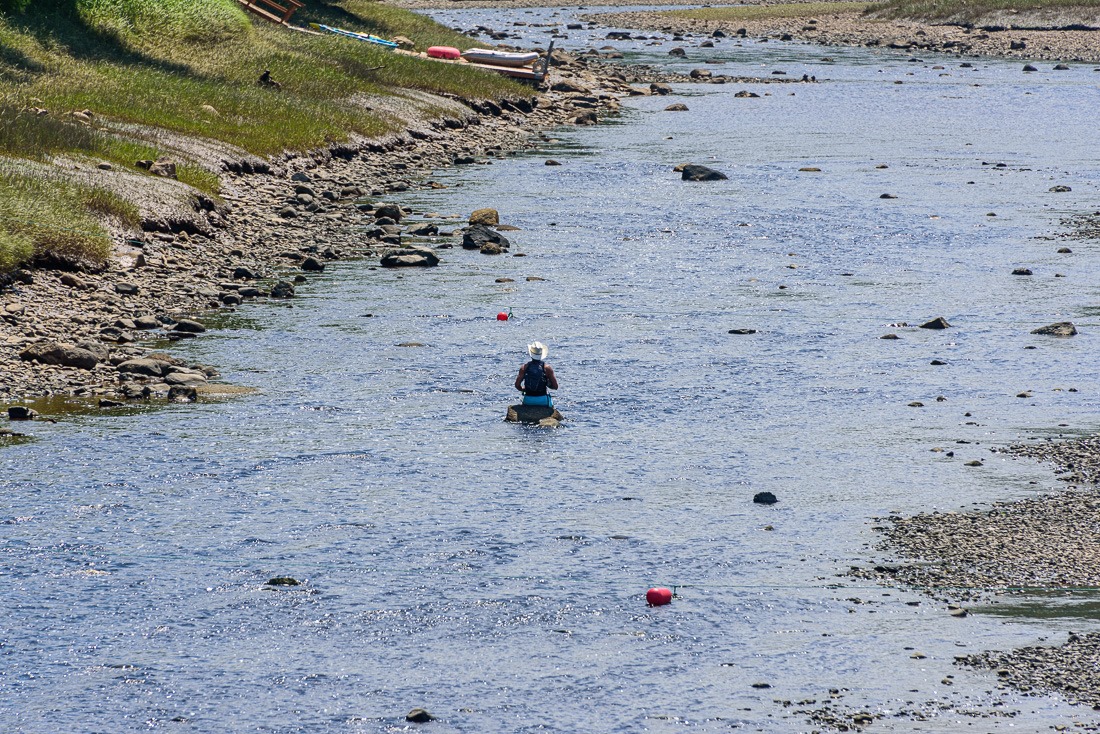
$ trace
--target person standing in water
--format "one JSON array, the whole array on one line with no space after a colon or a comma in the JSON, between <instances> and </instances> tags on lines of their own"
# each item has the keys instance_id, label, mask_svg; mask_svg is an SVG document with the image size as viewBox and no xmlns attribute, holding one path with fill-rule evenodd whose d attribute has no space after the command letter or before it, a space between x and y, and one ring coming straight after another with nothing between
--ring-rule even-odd
<instances>
[{"instance_id":1,"label":"person standing in water","mask_svg":"<svg viewBox=\"0 0 1100 734\"><path fill-rule=\"evenodd\" d=\"M552 367L544 362L548 352L548 347L537 341L527 346L531 360L521 367L515 382L515 388L523 392L524 396L522 401L524 405L553 406L548 389L558 389L558 383Z\"/></svg>"}]
</instances>

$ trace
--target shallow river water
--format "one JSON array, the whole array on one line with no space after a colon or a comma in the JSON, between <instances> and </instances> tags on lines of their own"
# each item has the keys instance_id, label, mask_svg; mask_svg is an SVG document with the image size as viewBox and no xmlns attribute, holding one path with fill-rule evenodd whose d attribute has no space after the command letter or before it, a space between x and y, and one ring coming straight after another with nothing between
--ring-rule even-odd
<instances>
[{"instance_id":1,"label":"shallow river water","mask_svg":"<svg viewBox=\"0 0 1100 734\"><path fill-rule=\"evenodd\" d=\"M1090 65L1023 75L1019 63L951 58L727 40L677 65L693 69L710 52L716 74L817 76L817 85L678 85L676 97L629 99L622 115L595 128L561 130L539 151L436 174L450 188L402 196L418 211L464 216L482 205L498 208L521 258L445 250L440 268L395 274L364 260L331 266L292 302L252 306L218 320L221 329L175 349L260 392L239 399L116 416L76 415L32 427L38 441L0 452L0 716L4 731L363 732L403 730L406 711L420 705L439 717L431 731L811 731L804 713L825 703L888 715L873 725L879 731L1039 731L1096 717L1053 696L1026 697L997 688L996 676L953 666L953 655L1064 639L1066 631L1095 628L1070 599L1034 600L1027 613L1001 614L996 604L960 620L930 598L845 577L848 567L878 562L875 528L886 514L958 509L1045 491L1056 485L1047 469L990 454L988 448L1034 437L1097 430L1097 243L1051 241L1064 214L1095 208L1100 175L1097 74ZM524 429L501 421L528 341L546 341L562 387L556 403L569 420L558 430ZM690 160L730 174L724 183L684 184L671 167ZM450 25L506 27L515 17L470 10L439 15ZM647 609L643 593L652 585L676 585L679 596L669 607ZM1063 340L1029 335L1038 325L1073 320L1082 334ZM667 63L667 48L618 43L634 59ZM526 23L565 19L558 11L518 11ZM940 332L906 327L943 315L954 327ZM304 585L270 590L265 580L292 575ZM564 43L602 46L605 29ZM772 508L751 502L761 490L779 496ZM681 100L689 112L662 111Z\"/></svg>"}]
</instances>

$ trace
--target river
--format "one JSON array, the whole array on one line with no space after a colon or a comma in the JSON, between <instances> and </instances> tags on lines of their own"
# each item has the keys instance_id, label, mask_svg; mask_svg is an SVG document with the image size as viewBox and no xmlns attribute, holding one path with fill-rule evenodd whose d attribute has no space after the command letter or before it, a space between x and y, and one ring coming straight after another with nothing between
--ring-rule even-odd
<instances>
[{"instance_id":1,"label":"river","mask_svg":"<svg viewBox=\"0 0 1100 734\"><path fill-rule=\"evenodd\" d=\"M482 205L499 209L519 258L446 250L438 269L393 273L362 260L328 268L288 306L269 302L208 320L218 331L172 348L259 392L236 399L110 416L77 412L33 427L37 441L1 452L0 579L0 718L9 732L373 732L405 730L405 713L419 705L438 717L432 732L811 731L806 712L833 698L837 707L880 714L875 731L1034 731L1096 718L1054 696L1027 697L998 687L995 675L957 668L954 655L1062 640L1067 630L1096 629L1070 598L1031 599L1037 614L1000 614L995 603L959 620L931 598L846 577L849 566L877 563L875 528L887 514L963 510L1054 489L1049 470L989 453L989 448L1032 437L1096 432L1096 243L1054 241L1061 216L1095 207L1100 171L1096 74L1090 66L1023 74L1018 63L873 51L727 40L674 62L663 45L616 41L631 60L705 68L730 75L817 77L817 84L676 85L675 96L635 98L598 128L556 130L542 149L435 174L448 188L407 194L401 202L450 224ZM502 422L527 342L547 342L567 423L553 431ZM567 11L461 11L435 14L457 27L565 20ZM729 181L688 185L671 168L690 161L727 172ZM1083 333L1064 340L1029 335L1034 327L1071 319ZM679 596L668 607L646 608L643 594L652 585L674 586ZM558 41L574 48L606 45L603 28ZM913 327L940 315L953 325L937 332ZM265 586L276 575L301 580L298 587ZM513 29L544 44L545 28ZM779 497L772 507L752 503L765 490Z\"/></svg>"}]
</instances>

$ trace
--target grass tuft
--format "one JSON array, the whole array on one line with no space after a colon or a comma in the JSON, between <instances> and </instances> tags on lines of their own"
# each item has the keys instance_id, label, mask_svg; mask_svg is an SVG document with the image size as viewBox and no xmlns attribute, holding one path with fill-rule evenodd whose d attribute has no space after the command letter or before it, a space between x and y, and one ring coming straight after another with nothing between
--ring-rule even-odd
<instances>
[{"instance_id":1,"label":"grass tuft","mask_svg":"<svg viewBox=\"0 0 1100 734\"><path fill-rule=\"evenodd\" d=\"M34 255L34 243L28 234L10 231L0 226L0 273L6 273L16 269Z\"/></svg>"},{"instance_id":2,"label":"grass tuft","mask_svg":"<svg viewBox=\"0 0 1100 734\"><path fill-rule=\"evenodd\" d=\"M107 198L92 193L87 189L62 180L46 179L16 170L0 170L0 238L5 252L1 255L6 271L25 262L34 255L52 252L71 259L83 259L95 263L105 262L110 255L111 245L108 235L89 209L90 201L104 202Z\"/></svg>"},{"instance_id":3,"label":"grass tuft","mask_svg":"<svg viewBox=\"0 0 1100 734\"><path fill-rule=\"evenodd\" d=\"M84 208L95 214L115 219L119 223L127 227L136 228L140 226L141 216L137 206L109 190L99 187L93 187L80 190Z\"/></svg>"}]
</instances>

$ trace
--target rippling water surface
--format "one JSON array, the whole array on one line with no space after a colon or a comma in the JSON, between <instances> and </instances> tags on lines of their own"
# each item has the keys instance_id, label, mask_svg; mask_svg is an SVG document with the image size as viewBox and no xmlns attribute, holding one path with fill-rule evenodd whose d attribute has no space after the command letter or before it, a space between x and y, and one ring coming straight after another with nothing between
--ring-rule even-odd
<instances>
[{"instance_id":1,"label":"rippling water surface","mask_svg":"<svg viewBox=\"0 0 1100 734\"><path fill-rule=\"evenodd\" d=\"M630 99L622 115L594 129L562 130L540 151L436 174L449 188L403 199L421 212L461 215L484 205L499 208L522 259L448 250L439 269L396 273L360 261L332 266L292 303L249 306L177 353L220 366L227 380L259 387L257 396L118 417L74 416L33 427L39 441L2 452L0 709L5 731L353 732L402 730L407 710L421 705L440 717L432 731L810 731L804 714L841 690L840 704L874 712L923 709L933 721L886 718L873 725L884 731L1030 731L1090 718L1053 697L1024 698L996 688L995 676L955 668L953 655L1051 641L1091 623L1066 612L949 618L942 603L843 577L850 565L874 562L875 518L1026 496L1053 486L1048 470L990 455L988 448L1036 435L1095 430L1097 245L1072 241L1073 254L1056 254L1060 216L1096 207L1098 182L1097 80L1091 66L1023 75L1019 63L934 57L727 40L711 50L690 48L684 71L711 53L716 73L816 75L818 85L679 85L676 97ZM568 424L557 430L524 429L501 422L528 341L548 342ZM691 160L728 172L727 182L685 185L670 168ZM469 10L441 15L449 25L505 27L514 17ZM1073 319L1083 333L1065 341L1028 335L1033 327ZM680 598L667 608L645 608L646 587L677 584ZM620 43L633 59L666 62L667 48ZM942 332L904 327L942 315L955 326ZM270 591L263 582L284 574L304 585ZM760 490L780 497L773 508L751 503ZM604 45L604 30L566 44ZM531 11L521 19L540 23L559 11ZM1016 717L977 717L1002 708ZM746 87L764 96L734 99ZM689 112L662 111L681 100Z\"/></svg>"}]
</instances>

